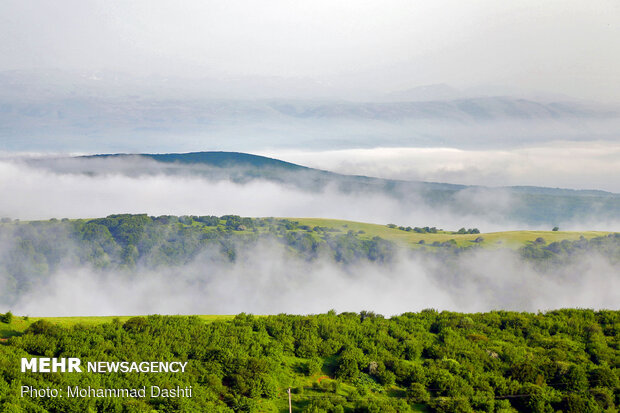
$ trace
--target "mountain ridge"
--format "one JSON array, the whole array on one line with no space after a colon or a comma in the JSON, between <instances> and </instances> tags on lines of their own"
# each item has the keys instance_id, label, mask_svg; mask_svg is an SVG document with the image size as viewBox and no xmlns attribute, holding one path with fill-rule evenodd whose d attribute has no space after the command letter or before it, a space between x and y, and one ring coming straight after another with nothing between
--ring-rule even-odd
<instances>
[{"instance_id":1,"label":"mountain ridge","mask_svg":"<svg viewBox=\"0 0 620 413\"><path fill-rule=\"evenodd\" d=\"M598 190L582 190L524 186L502 187L471 186L434 182L393 180L359 175L347 175L311 168L272 158L238 152L209 151L204 152L145 154L104 154L75 157L30 159L27 164L61 174L78 174L92 176L112 174L118 174L133 178L144 176L193 177L209 183L226 182L237 185L234 191L243 191L247 183L268 182L279 186L281 190L318 197L336 195L354 203L368 199L385 200L400 208L425 210L429 213L456 214L546 228L570 223L607 222L606 226L620 222L620 194Z\"/></svg>"},{"instance_id":2,"label":"mountain ridge","mask_svg":"<svg viewBox=\"0 0 620 413\"><path fill-rule=\"evenodd\" d=\"M280 167L288 170L311 171L317 173L328 174L336 176L376 180L399 183L411 183L447 187L454 189L479 188L484 189L508 189L521 192L533 192L544 193L557 192L577 194L604 196L620 196L620 194L608 191L596 189L579 189L525 185L503 186L466 185L444 182L408 180L382 178L364 175L350 174L344 174L310 167L270 157L243 152L225 151L198 151L196 152L172 153L122 153L106 154L84 155L76 158L90 159L118 158L136 156L152 159L158 162L188 164L206 164L211 166L220 167L252 166L257 167Z\"/></svg>"}]
</instances>

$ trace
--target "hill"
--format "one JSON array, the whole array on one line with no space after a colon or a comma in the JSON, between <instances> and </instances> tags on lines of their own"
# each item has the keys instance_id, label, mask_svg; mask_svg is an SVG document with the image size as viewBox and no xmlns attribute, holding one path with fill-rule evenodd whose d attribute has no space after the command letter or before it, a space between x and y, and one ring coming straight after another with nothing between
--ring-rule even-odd
<instances>
[{"instance_id":1,"label":"hill","mask_svg":"<svg viewBox=\"0 0 620 413\"><path fill-rule=\"evenodd\" d=\"M252 218L233 215L218 216L157 216L118 214L102 218L21 222L5 220L0 224L0 279L4 287L0 292L0 300L9 309L35 289L46 295L44 287L56 277L72 274L84 281L80 272L106 277L119 277L115 284L156 278L165 284L182 274L198 284L191 289L207 286L214 282L226 284L226 273L239 272L247 285L256 265L265 262L281 265L282 275L275 268L267 270L270 277L289 276L293 262L305 273L330 266L334 273L347 272L354 268L368 268L373 274L372 279L401 262L404 256L414 261L437 261L435 278L441 283L468 282L470 276L459 264L459 257L474 256L483 249L504 250L523 262L518 265L541 266L545 271L565 269L572 275L575 264L596 258L608 263L610 273L620 262L620 234L602 232L522 231L483 233L474 228L446 229L430 227L407 227L310 218ZM208 267L210 276L205 275L203 267ZM550 274L554 279L563 276Z\"/></svg>"},{"instance_id":2,"label":"hill","mask_svg":"<svg viewBox=\"0 0 620 413\"><path fill-rule=\"evenodd\" d=\"M209 152L197 152L177 154L139 154L138 156L164 163L175 163L189 165L202 165L220 168L256 168L257 171L263 168L277 168L284 172L290 171L309 170L310 168L271 158L244 153L234 152L211 151ZM133 155L119 154L102 154L100 155L88 156L80 157L84 159L97 158L122 158Z\"/></svg>"},{"instance_id":3,"label":"hill","mask_svg":"<svg viewBox=\"0 0 620 413\"><path fill-rule=\"evenodd\" d=\"M132 176L165 174L198 176L213 181L228 181L243 183L259 180L265 180L303 191L319 193L333 187L342 194L362 194L387 196L406 208L414 208L421 203L432 209L445 209L454 214L478 216L498 215L506 220L531 225L544 225L549 228L566 222L609 221L620 221L620 194L596 190L579 190L525 186L509 187L493 187L471 186L442 183L385 179L364 176L346 175L310 168L280 160L239 152L196 152L181 154L107 154L67 158L30 160L31 165L42 167L61 173L79 173L91 175L113 173L120 173Z\"/></svg>"},{"instance_id":4,"label":"hill","mask_svg":"<svg viewBox=\"0 0 620 413\"><path fill-rule=\"evenodd\" d=\"M462 247L470 246L474 243L485 248L507 248L516 249L532 243L537 239L541 238L550 243L566 240L574 241L583 237L587 239L605 236L611 233L604 231L504 231L500 232L459 234L457 229L450 231L439 230L435 233L425 232L416 232L413 228L394 225L384 225L331 219L313 218L289 218L301 225L312 227L318 226L332 228L345 233L351 230L357 232L362 231L365 236L372 237L377 236L396 243L414 248L420 248L425 245L431 245L435 243L443 243L454 240L457 246ZM484 238L479 242L475 242L479 238Z\"/></svg>"}]
</instances>

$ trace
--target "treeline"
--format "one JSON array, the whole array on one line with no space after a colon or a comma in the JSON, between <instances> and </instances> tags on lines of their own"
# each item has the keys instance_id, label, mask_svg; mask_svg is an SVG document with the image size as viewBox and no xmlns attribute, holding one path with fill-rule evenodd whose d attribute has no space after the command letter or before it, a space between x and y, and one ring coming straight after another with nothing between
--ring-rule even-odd
<instances>
[{"instance_id":1,"label":"treeline","mask_svg":"<svg viewBox=\"0 0 620 413\"><path fill-rule=\"evenodd\" d=\"M245 254L256 250L255 246L265 242L280 245L293 254L310 262L320 257L329 259L340 265L347 265L365 260L376 262L391 262L396 255L396 245L390 241L358 231L320 226L310 227L288 219L240 217L236 215L212 216L157 216L120 214L97 219L83 220L59 220L19 222L5 220L0 226L0 297L9 307L17 295L43 280L58 269L85 266L102 271L110 270L130 272L137 268L153 269L188 264L201 254L208 253L210 259L223 263L233 263ZM598 253L616 264L620 261L620 233L603 237L547 243L542 238L520 249L521 258L549 265L558 265L582 254ZM420 241L420 248L412 254L434 254L449 258L479 247L484 238L479 236L466 247L457 245L455 240L428 242ZM419 230L428 233L435 233L438 229L425 227ZM474 234L477 229L463 230Z\"/></svg>"},{"instance_id":2,"label":"treeline","mask_svg":"<svg viewBox=\"0 0 620 413\"><path fill-rule=\"evenodd\" d=\"M196 317L170 316L133 317L124 323L118 321L94 326L77 325L67 329L42 320L33 323L22 336L10 338L0 353L0 411L27 411L76 412L92 411L233 412L288 411L286 388L291 388L294 412L403 412L420 411L443 412L616 412L620 402L620 311L561 310L538 314L497 311L487 313L467 314L426 310L388 318L369 312L313 315L309 316L283 315L260 317L242 314L229 321L205 322ZM149 360L188 361L187 373L181 374L43 374L19 372L19 358L28 356L79 357L84 361L140 361ZM21 385L58 388L75 385L108 388L129 388L154 385L162 387L193 386L193 398L163 399L65 399L19 397Z\"/></svg>"},{"instance_id":3,"label":"treeline","mask_svg":"<svg viewBox=\"0 0 620 413\"><path fill-rule=\"evenodd\" d=\"M398 226L395 224L387 224L387 228L397 229L408 232L413 232L423 234L429 233L430 234L435 234L441 232L446 232L452 234L480 234L479 228L472 228L466 229L463 227L456 231L445 231L442 229L438 229L435 227L414 227L408 226L406 227L402 226Z\"/></svg>"},{"instance_id":4,"label":"treeline","mask_svg":"<svg viewBox=\"0 0 620 413\"><path fill-rule=\"evenodd\" d=\"M212 259L233 263L240 254L250 251L260 242L271 242L283 246L291 252L307 260L313 260L320 256L328 257L343 265L362 260L383 262L391 260L395 252L395 244L377 237L367 237L362 232L340 231L325 227L308 227L291 220L270 218L247 218L234 215L217 216L163 216L153 217L142 214L135 215L121 214L98 219L84 220L58 220L22 222L6 222L0 225L0 278L4 286L0 292L0 299L10 302L15 293L25 290L62 266L67 267L87 265L98 270L130 271L138 267L153 268L182 265L192 261L200 254L208 251Z\"/></svg>"},{"instance_id":5,"label":"treeline","mask_svg":"<svg viewBox=\"0 0 620 413\"><path fill-rule=\"evenodd\" d=\"M611 233L606 236L596 237L588 239L582 236L577 240L565 240L548 243L541 237L523 247L519 250L521 257L528 260L552 265L564 261L568 258L577 258L587 255L599 255L604 257L614 264L620 263L620 233Z\"/></svg>"}]
</instances>

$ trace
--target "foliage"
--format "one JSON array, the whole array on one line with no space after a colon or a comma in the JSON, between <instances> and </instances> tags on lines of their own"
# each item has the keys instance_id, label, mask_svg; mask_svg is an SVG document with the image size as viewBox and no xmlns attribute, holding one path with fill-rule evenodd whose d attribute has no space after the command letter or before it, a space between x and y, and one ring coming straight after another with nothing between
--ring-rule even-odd
<instances>
[{"instance_id":1,"label":"foliage","mask_svg":"<svg viewBox=\"0 0 620 413\"><path fill-rule=\"evenodd\" d=\"M34 322L23 335L11 338L0 353L0 411L135 411L137 405L144 411L282 411L288 407L287 388L294 388L292 398L295 411L320 412L404 412L424 409L435 412L510 412L591 412L616 411L620 403L620 311L567 310L536 314L501 311L466 314L428 310L387 318L371 312L311 315L280 315L263 317L241 314L231 319L207 323L195 316L146 316L93 324L61 326L42 320ZM19 358L27 356L78 357L83 361L118 361L171 360L188 362L187 372L182 374L55 374L19 373ZM193 397L173 399L76 399L19 397L21 384L39 387L91 386L97 388L129 388L145 386L193 386ZM314 343L315 352L303 348L307 342Z\"/></svg>"},{"instance_id":2,"label":"foliage","mask_svg":"<svg viewBox=\"0 0 620 413\"><path fill-rule=\"evenodd\" d=\"M250 251L262 242L279 244L290 252L308 260L314 260L323 255L344 266L359 260L383 262L392 259L396 245L377 236L370 236L354 231L338 231L323 227L312 228L287 219L241 217L236 215L212 216L168 216L150 217L145 214L117 214L103 218L87 220L57 220L10 223L0 225L0 239L5 247L0 250L0 273L3 277L4 287L0 293L0 298L6 303L13 303L18 294L29 289L63 266L85 265L100 271L109 270L130 272L137 267L154 269L182 265L190 262L201 253L208 253L215 260L234 262L242 252Z\"/></svg>"},{"instance_id":3,"label":"foliage","mask_svg":"<svg viewBox=\"0 0 620 413\"><path fill-rule=\"evenodd\" d=\"M9 310L8 312L4 314L0 314L0 322L7 324L9 324L11 323L13 319L13 314Z\"/></svg>"}]
</instances>

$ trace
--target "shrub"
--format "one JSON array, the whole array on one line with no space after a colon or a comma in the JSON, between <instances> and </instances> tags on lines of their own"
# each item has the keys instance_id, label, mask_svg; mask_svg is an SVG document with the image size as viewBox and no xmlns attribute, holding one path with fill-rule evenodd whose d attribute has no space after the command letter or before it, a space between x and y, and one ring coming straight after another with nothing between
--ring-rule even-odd
<instances>
[{"instance_id":1,"label":"shrub","mask_svg":"<svg viewBox=\"0 0 620 413\"><path fill-rule=\"evenodd\" d=\"M8 312L0 316L0 321L4 323L9 324L11 323L13 318L13 315L10 310Z\"/></svg>"}]
</instances>

